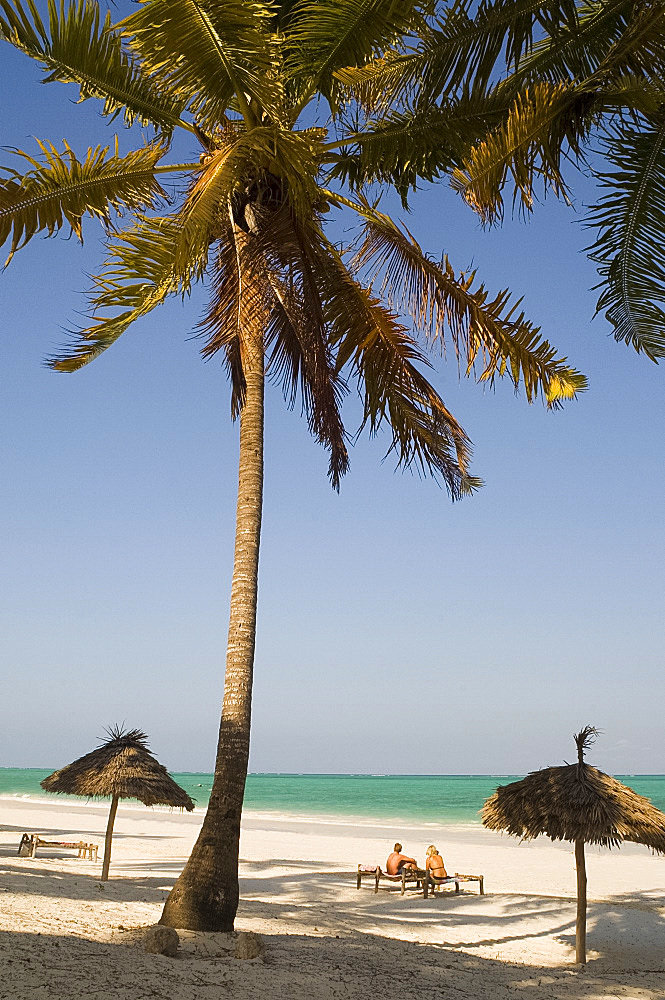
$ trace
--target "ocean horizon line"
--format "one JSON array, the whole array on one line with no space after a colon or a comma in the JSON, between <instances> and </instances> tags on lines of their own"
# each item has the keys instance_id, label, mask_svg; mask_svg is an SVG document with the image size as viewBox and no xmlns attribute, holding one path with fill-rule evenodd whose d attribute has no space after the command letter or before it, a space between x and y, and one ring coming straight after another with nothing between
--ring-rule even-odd
<instances>
[{"instance_id":1,"label":"ocean horizon line","mask_svg":"<svg viewBox=\"0 0 665 1000\"><path fill-rule=\"evenodd\" d=\"M249 771L247 776L258 777L355 778L484 778L492 779L499 778L520 778L531 772L520 771L490 772L357 772L322 771L303 772L285 771ZM0 765L0 771L53 771L58 769L51 765L43 766ZM637 772L612 772L617 777L650 778L665 778L665 772L635 771ZM168 772L172 774L198 776L212 776L214 771L180 769L167 767Z\"/></svg>"}]
</instances>

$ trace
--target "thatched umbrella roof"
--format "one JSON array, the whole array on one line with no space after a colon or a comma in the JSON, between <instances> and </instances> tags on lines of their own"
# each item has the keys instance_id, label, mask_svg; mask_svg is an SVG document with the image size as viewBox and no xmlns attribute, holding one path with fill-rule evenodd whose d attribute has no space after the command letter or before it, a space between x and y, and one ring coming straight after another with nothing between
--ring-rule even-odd
<instances>
[{"instance_id":1,"label":"thatched umbrella roof","mask_svg":"<svg viewBox=\"0 0 665 1000\"><path fill-rule=\"evenodd\" d=\"M646 798L584 761L582 756L578 763L546 768L532 772L523 779L498 788L482 808L482 822L488 828L501 831L529 840L543 834L554 840L582 841L611 848L628 841L645 845L658 852L665 853L665 815ZM588 727L579 736L585 735L581 752L588 748L594 733Z\"/></svg>"},{"instance_id":2,"label":"thatched umbrella roof","mask_svg":"<svg viewBox=\"0 0 665 1000\"><path fill-rule=\"evenodd\" d=\"M41 782L41 787L50 792L68 794L93 798L104 797L123 799L130 798L137 799L147 805L166 805L192 811L195 805L190 796L171 777L164 766L159 763L148 748L148 737L139 730L125 732L116 727L108 731L109 738L96 749L63 768L57 770Z\"/></svg>"},{"instance_id":3,"label":"thatched umbrella roof","mask_svg":"<svg viewBox=\"0 0 665 1000\"><path fill-rule=\"evenodd\" d=\"M107 826L101 878L106 881L109 871L113 829L119 800L129 798L137 799L147 805L166 805L193 811L194 803L190 797L171 777L150 751L146 734L138 730L126 732L118 726L107 730L109 738L96 749L65 767L56 771L41 782L41 787L50 792L83 796L90 798L107 797L112 798Z\"/></svg>"}]
</instances>

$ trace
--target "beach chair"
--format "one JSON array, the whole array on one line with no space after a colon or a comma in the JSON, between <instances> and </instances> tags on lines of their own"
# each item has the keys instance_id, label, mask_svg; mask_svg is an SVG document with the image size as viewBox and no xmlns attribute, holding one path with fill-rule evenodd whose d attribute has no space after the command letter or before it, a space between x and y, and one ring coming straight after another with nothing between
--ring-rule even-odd
<instances>
[{"instance_id":1,"label":"beach chair","mask_svg":"<svg viewBox=\"0 0 665 1000\"><path fill-rule=\"evenodd\" d=\"M455 893L460 893L460 883L465 882L479 882L479 894L484 895L484 875L471 875L455 873L454 875L440 878L427 871L423 880L423 897L427 900L430 889L433 895L436 886L455 884Z\"/></svg>"},{"instance_id":2,"label":"beach chair","mask_svg":"<svg viewBox=\"0 0 665 1000\"><path fill-rule=\"evenodd\" d=\"M30 834L24 833L21 838L17 854L20 856L29 856L35 858L38 847L55 847L63 849L70 849L77 850L77 857L89 858L92 861L97 861L98 845L81 841L77 842L62 842L48 841L40 837L36 834Z\"/></svg>"},{"instance_id":3,"label":"beach chair","mask_svg":"<svg viewBox=\"0 0 665 1000\"><path fill-rule=\"evenodd\" d=\"M399 883L401 887L401 894L404 895L407 885L415 883L412 887L420 890L426 875L425 871L418 869L413 869L403 868L399 874L395 875L391 875L383 871L380 866L371 866L359 864L357 871L357 889L361 888L363 878L370 877L374 880L374 890L377 894L379 890L379 884L381 879L391 882Z\"/></svg>"}]
</instances>

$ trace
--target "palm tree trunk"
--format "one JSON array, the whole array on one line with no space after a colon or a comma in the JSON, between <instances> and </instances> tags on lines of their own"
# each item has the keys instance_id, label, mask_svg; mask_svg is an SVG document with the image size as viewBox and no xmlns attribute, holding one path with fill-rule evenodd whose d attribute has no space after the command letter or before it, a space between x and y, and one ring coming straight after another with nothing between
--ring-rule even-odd
<instances>
[{"instance_id":1,"label":"palm tree trunk","mask_svg":"<svg viewBox=\"0 0 665 1000\"><path fill-rule=\"evenodd\" d=\"M246 394L240 417L240 453L235 548L223 707L213 785L204 822L191 856L166 901L160 923L173 927L207 931L231 931L233 927L239 899L238 866L241 813L248 765L258 580L258 569L263 487L263 436L264 370L262 334L258 329L249 333L243 345L243 370L246 382Z\"/></svg>"},{"instance_id":2,"label":"palm tree trunk","mask_svg":"<svg viewBox=\"0 0 665 1000\"><path fill-rule=\"evenodd\" d=\"M105 846L103 864L102 868L101 881L108 881L111 855L113 828L119 801L117 796L113 795L108 819L105 840Z\"/></svg>"},{"instance_id":3,"label":"palm tree trunk","mask_svg":"<svg viewBox=\"0 0 665 1000\"><path fill-rule=\"evenodd\" d=\"M576 963L586 964L586 921L587 899L587 882L585 861L584 840L575 840L575 853L577 877L577 908L576 931Z\"/></svg>"}]
</instances>

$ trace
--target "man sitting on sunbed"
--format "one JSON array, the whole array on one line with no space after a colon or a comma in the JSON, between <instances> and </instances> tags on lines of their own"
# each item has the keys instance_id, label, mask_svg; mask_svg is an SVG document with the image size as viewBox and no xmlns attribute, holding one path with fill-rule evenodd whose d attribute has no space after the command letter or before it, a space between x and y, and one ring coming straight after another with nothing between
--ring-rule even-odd
<instances>
[{"instance_id":1,"label":"man sitting on sunbed","mask_svg":"<svg viewBox=\"0 0 665 1000\"><path fill-rule=\"evenodd\" d=\"M393 852L388 857L386 863L386 872L390 875L400 875L403 869L411 869L416 870L418 866L415 859L402 854L402 845L399 843L395 843Z\"/></svg>"}]
</instances>

